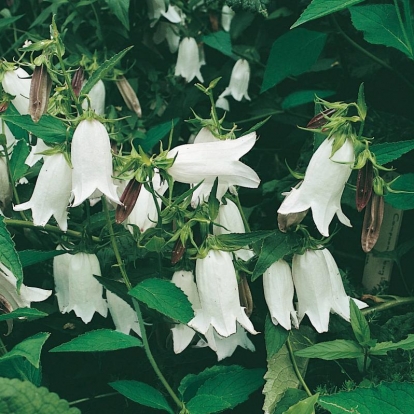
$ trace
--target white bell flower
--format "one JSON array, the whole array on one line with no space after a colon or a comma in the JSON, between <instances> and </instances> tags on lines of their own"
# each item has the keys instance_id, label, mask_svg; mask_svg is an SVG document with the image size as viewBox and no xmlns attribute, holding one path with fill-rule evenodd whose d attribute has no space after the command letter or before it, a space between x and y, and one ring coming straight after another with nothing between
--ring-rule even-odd
<instances>
[{"instance_id":1,"label":"white bell flower","mask_svg":"<svg viewBox=\"0 0 414 414\"><path fill-rule=\"evenodd\" d=\"M43 140L37 137L37 141L36 145L32 146L31 149L30 153L27 157L24 163L30 167L31 167L43 158L45 156L44 155L40 153L51 149L47 144L45 144Z\"/></svg>"},{"instance_id":2,"label":"white bell flower","mask_svg":"<svg viewBox=\"0 0 414 414\"><path fill-rule=\"evenodd\" d=\"M190 37L186 37L181 40L179 47L177 61L175 71L175 76L181 76L185 79L187 83L192 81L196 77L201 82L203 82L203 78L200 71L201 63L200 61L199 50L195 39Z\"/></svg>"},{"instance_id":3,"label":"white bell flower","mask_svg":"<svg viewBox=\"0 0 414 414\"><path fill-rule=\"evenodd\" d=\"M83 120L78 124L73 136L71 152L71 159L73 168L72 177L72 191L74 198L73 207L77 206L90 197L96 190L100 191L109 199L118 204L121 204L114 184L112 178L113 169L112 164L112 158L109 135L105 128L99 121L93 119Z\"/></svg>"},{"instance_id":4,"label":"white bell flower","mask_svg":"<svg viewBox=\"0 0 414 414\"><path fill-rule=\"evenodd\" d=\"M293 305L294 287L291 270L289 264L281 258L280 260L272 264L263 274L263 285L265 298L270 314L272 322L276 325L279 324L287 330L290 330L293 322L294 327L298 328L299 324L296 312Z\"/></svg>"},{"instance_id":5,"label":"white bell flower","mask_svg":"<svg viewBox=\"0 0 414 414\"><path fill-rule=\"evenodd\" d=\"M136 333L141 337L141 332L139 324L137 315L133 308L125 301L117 295L106 289L106 296L109 310L115 326L117 331L128 335L132 329Z\"/></svg>"},{"instance_id":6,"label":"white bell flower","mask_svg":"<svg viewBox=\"0 0 414 414\"><path fill-rule=\"evenodd\" d=\"M217 250L210 250L204 259L197 259L196 264L196 281L200 298L201 308L200 310L195 309L195 317L187 324L192 328L205 335L212 325L219 335L226 337L236 333L236 321L248 331L253 334L257 334L250 320L245 313L244 308L240 306L237 278L230 253Z\"/></svg>"},{"instance_id":7,"label":"white bell flower","mask_svg":"<svg viewBox=\"0 0 414 414\"><path fill-rule=\"evenodd\" d=\"M159 44L166 39L170 52L173 53L177 52L179 46L180 40L179 32L176 24L169 23L165 22L159 22L157 26L156 32L154 33L153 40L155 44Z\"/></svg>"},{"instance_id":8,"label":"white bell flower","mask_svg":"<svg viewBox=\"0 0 414 414\"><path fill-rule=\"evenodd\" d=\"M331 157L334 138L325 139L313 155L307 168L303 182L298 189L293 188L286 197L278 210L280 214L286 214L302 212L311 208L314 222L319 232L325 237L329 236L329 226L335 214L336 214L341 223L351 227L351 223L342 211L340 202L345 185L352 171L352 167L355 158L353 145L351 140L347 139L343 145Z\"/></svg>"},{"instance_id":9,"label":"white bell flower","mask_svg":"<svg viewBox=\"0 0 414 414\"><path fill-rule=\"evenodd\" d=\"M2 84L4 91L11 95L13 95L16 97L11 101L17 110L21 115L25 115L29 113L29 100L31 81L30 75L22 68L20 67L14 70L5 72L3 77Z\"/></svg>"},{"instance_id":10,"label":"white bell flower","mask_svg":"<svg viewBox=\"0 0 414 414\"><path fill-rule=\"evenodd\" d=\"M71 195L72 183L72 171L62 152L44 157L45 161L40 171L31 199L27 202L14 206L14 211L32 210L33 222L35 226L45 226L53 214L60 228L63 232L67 230L67 220L68 214L67 209Z\"/></svg>"},{"instance_id":11,"label":"white bell flower","mask_svg":"<svg viewBox=\"0 0 414 414\"><path fill-rule=\"evenodd\" d=\"M241 101L243 97L250 101L248 93L248 87L250 76L250 67L248 61L244 59L239 59L234 66L232 71L229 85L219 97L219 99L229 95L232 95L235 100Z\"/></svg>"},{"instance_id":12,"label":"white bell flower","mask_svg":"<svg viewBox=\"0 0 414 414\"><path fill-rule=\"evenodd\" d=\"M77 316L81 318L84 323L90 323L95 312L97 312L106 318L108 309L106 300L102 297L103 293L103 287L93 276L101 276L101 272L99 262L95 254L84 253L80 252L73 255L67 253L54 258L53 265L53 271L59 308L62 313L67 313L73 310Z\"/></svg>"},{"instance_id":13,"label":"white bell flower","mask_svg":"<svg viewBox=\"0 0 414 414\"><path fill-rule=\"evenodd\" d=\"M249 151L253 146L256 140L256 133L253 132L235 140L217 140L214 142L206 142L182 145L174 148L168 152L168 158L175 158L175 163L167 170L175 181L194 185L203 182L192 195L192 203L193 206L207 199L210 193L216 178L218 177L217 197L220 201L228 189L235 193L234 185L250 188L257 188L260 182L259 177L253 169L242 163L239 159Z\"/></svg>"},{"instance_id":14,"label":"white bell flower","mask_svg":"<svg viewBox=\"0 0 414 414\"><path fill-rule=\"evenodd\" d=\"M348 321L350 320L350 307L349 303L350 297L346 295L338 268L330 252L326 249L320 250L306 250L303 255L294 254L292 264L292 274L297 295L298 301L298 318L300 322L306 314L314 327L320 333L328 331L330 312L336 313L343 318ZM365 303L355 300L356 304L361 308L366 307Z\"/></svg>"},{"instance_id":15,"label":"white bell flower","mask_svg":"<svg viewBox=\"0 0 414 414\"><path fill-rule=\"evenodd\" d=\"M176 6L169 4L167 9L166 0L147 0L147 12L149 19L151 22L150 26L153 27L162 15L163 16L172 23L178 23L182 22L183 18L183 14L181 10Z\"/></svg>"},{"instance_id":16,"label":"white bell flower","mask_svg":"<svg viewBox=\"0 0 414 414\"><path fill-rule=\"evenodd\" d=\"M106 93L105 86L102 80L99 80L92 88L88 94L89 100L89 104L87 99L85 98L82 103L82 108L87 111L90 102L90 108L98 115L105 115L105 99Z\"/></svg>"},{"instance_id":17,"label":"white bell flower","mask_svg":"<svg viewBox=\"0 0 414 414\"><path fill-rule=\"evenodd\" d=\"M229 111L230 109L229 100L222 96L219 96L216 102L216 107L219 108L220 108L226 111Z\"/></svg>"},{"instance_id":18,"label":"white bell flower","mask_svg":"<svg viewBox=\"0 0 414 414\"><path fill-rule=\"evenodd\" d=\"M235 12L227 5L223 5L221 13L221 24L225 32L230 32L231 22L235 14Z\"/></svg>"}]
</instances>

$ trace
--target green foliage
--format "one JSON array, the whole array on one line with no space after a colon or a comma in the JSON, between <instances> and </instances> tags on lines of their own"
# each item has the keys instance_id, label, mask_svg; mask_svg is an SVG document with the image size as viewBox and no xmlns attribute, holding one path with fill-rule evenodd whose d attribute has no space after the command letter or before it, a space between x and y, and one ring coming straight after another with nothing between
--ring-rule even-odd
<instances>
[{"instance_id":1,"label":"green foliage","mask_svg":"<svg viewBox=\"0 0 414 414\"><path fill-rule=\"evenodd\" d=\"M390 204L394 207L398 209L407 210L414 208L414 174L412 173L401 175L391 186L393 191L386 194L384 198L386 202Z\"/></svg>"},{"instance_id":2,"label":"green foliage","mask_svg":"<svg viewBox=\"0 0 414 414\"><path fill-rule=\"evenodd\" d=\"M405 141L395 142L389 143L375 144L371 146L371 151L375 154L377 163L383 165L391 162L399 158L403 155L414 149L414 140L409 140Z\"/></svg>"},{"instance_id":3,"label":"green foliage","mask_svg":"<svg viewBox=\"0 0 414 414\"><path fill-rule=\"evenodd\" d=\"M30 308L20 308L8 313L0 315L0 321L3 321L18 318L36 319L48 316L48 314L39 310Z\"/></svg>"}]
</instances>

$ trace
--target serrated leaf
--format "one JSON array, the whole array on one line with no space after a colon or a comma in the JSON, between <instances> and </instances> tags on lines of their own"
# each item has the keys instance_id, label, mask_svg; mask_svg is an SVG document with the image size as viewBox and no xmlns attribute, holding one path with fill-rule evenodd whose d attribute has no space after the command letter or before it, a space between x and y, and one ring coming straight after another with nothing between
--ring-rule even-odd
<instances>
[{"instance_id":1,"label":"serrated leaf","mask_svg":"<svg viewBox=\"0 0 414 414\"><path fill-rule=\"evenodd\" d=\"M137 139L134 141L134 145L139 145L145 151L150 151L153 147L156 144L164 138L171 130L179 122L180 118L175 118L170 121L157 125L152 127L147 131L145 139Z\"/></svg>"},{"instance_id":2,"label":"serrated leaf","mask_svg":"<svg viewBox=\"0 0 414 414\"><path fill-rule=\"evenodd\" d=\"M13 349L8 352L1 357L0 358L0 363L11 359L17 357L23 357L27 359L31 364L37 368L39 368L41 351L44 344L50 335L50 333L41 332L24 340L13 347Z\"/></svg>"},{"instance_id":3,"label":"serrated leaf","mask_svg":"<svg viewBox=\"0 0 414 414\"><path fill-rule=\"evenodd\" d=\"M34 367L26 358L20 357L16 357L9 360L0 363L0 377L11 378L15 378L19 379L23 381L29 381L36 386L40 386L42 382L42 378L41 363L39 368Z\"/></svg>"},{"instance_id":4,"label":"serrated leaf","mask_svg":"<svg viewBox=\"0 0 414 414\"><path fill-rule=\"evenodd\" d=\"M142 346L141 339L112 330L106 329L100 329L98 330L90 331L52 349L48 352L96 352L111 351Z\"/></svg>"},{"instance_id":5,"label":"serrated leaf","mask_svg":"<svg viewBox=\"0 0 414 414\"><path fill-rule=\"evenodd\" d=\"M3 321L17 318L21 318L21 317L29 319L35 319L44 317L48 316L48 314L44 312L42 312L34 308L19 308L9 313L0 315L0 322Z\"/></svg>"},{"instance_id":6,"label":"serrated leaf","mask_svg":"<svg viewBox=\"0 0 414 414\"><path fill-rule=\"evenodd\" d=\"M377 5L367 5L350 8L352 22L355 28L362 31L365 39L368 43L383 45L394 48L402 52L413 60L413 54L412 45L406 44L397 14L394 5L388 4L379 4Z\"/></svg>"},{"instance_id":7,"label":"serrated leaf","mask_svg":"<svg viewBox=\"0 0 414 414\"><path fill-rule=\"evenodd\" d=\"M388 351L396 350L397 349L410 350L414 349L414 334L409 334L407 338L403 340L399 341L395 343L390 341L378 343L373 347L369 350L370 355L386 355Z\"/></svg>"},{"instance_id":8,"label":"serrated leaf","mask_svg":"<svg viewBox=\"0 0 414 414\"><path fill-rule=\"evenodd\" d=\"M385 202L388 203L397 209L406 210L414 209L414 174L412 173L401 175L391 186L393 190L403 192L397 193L388 192L384 197Z\"/></svg>"},{"instance_id":9,"label":"serrated leaf","mask_svg":"<svg viewBox=\"0 0 414 414\"><path fill-rule=\"evenodd\" d=\"M412 414L414 409L414 383L395 383L382 383L378 386L373 388L358 388L352 391L346 392L340 392L336 394L328 396L321 396L318 402L322 407L328 410L333 414L347 414L351 412L361 414Z\"/></svg>"},{"instance_id":10,"label":"serrated leaf","mask_svg":"<svg viewBox=\"0 0 414 414\"><path fill-rule=\"evenodd\" d=\"M105 76L109 71L115 67L115 66L125 55L133 46L131 46L126 48L101 64L97 70L93 72L92 76L88 80L83 87L80 93L85 95L89 93L95 84Z\"/></svg>"},{"instance_id":11,"label":"serrated leaf","mask_svg":"<svg viewBox=\"0 0 414 414\"><path fill-rule=\"evenodd\" d=\"M67 253L63 250L42 251L36 250L25 250L23 251L19 251L18 254L23 268L31 265L45 261L60 255Z\"/></svg>"},{"instance_id":12,"label":"serrated leaf","mask_svg":"<svg viewBox=\"0 0 414 414\"><path fill-rule=\"evenodd\" d=\"M322 98L326 98L335 94L336 92L332 90L303 90L297 91L292 93L285 98L282 102L281 106L284 110L288 109L313 102L315 100L315 96Z\"/></svg>"},{"instance_id":13,"label":"serrated leaf","mask_svg":"<svg viewBox=\"0 0 414 414\"><path fill-rule=\"evenodd\" d=\"M164 410L170 413L170 414L174 414L174 412L171 408L163 395L157 390L151 386L141 382L129 380L124 380L108 383L111 387L127 398L139 404L149 407L157 409Z\"/></svg>"},{"instance_id":14,"label":"serrated leaf","mask_svg":"<svg viewBox=\"0 0 414 414\"><path fill-rule=\"evenodd\" d=\"M207 380L198 390L196 394L186 405L187 409L193 414L212 414L226 409L230 409L247 400L250 394L263 385L263 377L264 371L261 369L243 369L242 371L220 374Z\"/></svg>"},{"instance_id":15,"label":"serrated leaf","mask_svg":"<svg viewBox=\"0 0 414 414\"><path fill-rule=\"evenodd\" d=\"M225 55L231 57L235 57L232 50L232 46L231 42L230 33L223 31L217 31L219 32L214 32L210 34L203 36L203 43L217 50Z\"/></svg>"},{"instance_id":16,"label":"serrated leaf","mask_svg":"<svg viewBox=\"0 0 414 414\"><path fill-rule=\"evenodd\" d=\"M315 405L319 397L319 393L317 393L305 399L300 401L294 405L289 408L286 412L286 414L314 414L315 412Z\"/></svg>"},{"instance_id":17,"label":"serrated leaf","mask_svg":"<svg viewBox=\"0 0 414 414\"><path fill-rule=\"evenodd\" d=\"M282 398L277 405L276 409L273 414L282 414L286 412L289 408L301 400L305 398L306 398L307 394L304 390L295 389L291 388L288 388L285 393L284 393Z\"/></svg>"},{"instance_id":18,"label":"serrated leaf","mask_svg":"<svg viewBox=\"0 0 414 414\"><path fill-rule=\"evenodd\" d=\"M399 158L406 153L414 149L414 140L410 140L406 141L392 142L389 143L375 144L370 147L371 152L375 153L377 163L381 165L391 162Z\"/></svg>"},{"instance_id":19,"label":"serrated leaf","mask_svg":"<svg viewBox=\"0 0 414 414\"><path fill-rule=\"evenodd\" d=\"M364 316L358 307L352 299L348 302L350 302L350 316L351 326L354 334L358 342L362 346L366 346L371 340L371 335L369 326Z\"/></svg>"},{"instance_id":20,"label":"serrated leaf","mask_svg":"<svg viewBox=\"0 0 414 414\"><path fill-rule=\"evenodd\" d=\"M272 231L254 231L256 232L240 233L231 233L214 236L216 240L218 245L223 249L238 249L250 244L258 242L275 233Z\"/></svg>"},{"instance_id":21,"label":"serrated leaf","mask_svg":"<svg viewBox=\"0 0 414 414\"><path fill-rule=\"evenodd\" d=\"M266 66L263 82L261 88L261 93L271 88L290 76L297 76L308 71L317 60L325 45L327 37L326 33L311 31L304 29L298 29L288 32L279 37L273 44L271 50Z\"/></svg>"},{"instance_id":22,"label":"serrated leaf","mask_svg":"<svg viewBox=\"0 0 414 414\"><path fill-rule=\"evenodd\" d=\"M10 270L17 279L16 284L18 292L23 280L23 272L21 263L13 241L10 234L7 229L4 222L4 217L0 215L0 247L1 245L0 254L0 261L6 268Z\"/></svg>"},{"instance_id":23,"label":"serrated leaf","mask_svg":"<svg viewBox=\"0 0 414 414\"><path fill-rule=\"evenodd\" d=\"M109 8L115 15L126 29L129 30L129 16L128 16L130 0L105 0L106 4L107 3Z\"/></svg>"},{"instance_id":24,"label":"serrated leaf","mask_svg":"<svg viewBox=\"0 0 414 414\"><path fill-rule=\"evenodd\" d=\"M29 135L27 131L16 125L12 123L8 123L6 122L10 130L16 139L17 140L24 139L27 143L28 141L28 137ZM8 115L21 116L20 114L12 103L10 102L6 111L6 112L2 114L3 118L4 114Z\"/></svg>"},{"instance_id":25,"label":"serrated leaf","mask_svg":"<svg viewBox=\"0 0 414 414\"><path fill-rule=\"evenodd\" d=\"M266 384L263 389L263 393L265 396L265 401L263 407L265 414L269 414L274 412L275 408L287 389L299 387L300 383L294 370L288 349L285 344L277 353L267 360L267 371L265 375ZM299 350L312 343L312 339L315 335L314 331L310 328L301 326L298 331L291 331L289 340L292 347L293 351ZM306 358L295 357L296 362L299 370L304 377L308 362Z\"/></svg>"},{"instance_id":26,"label":"serrated leaf","mask_svg":"<svg viewBox=\"0 0 414 414\"><path fill-rule=\"evenodd\" d=\"M153 309L181 323L186 324L194 317L194 313L191 304L184 292L172 283L166 280L151 278L153 279L147 279L136 286L129 292L129 294Z\"/></svg>"},{"instance_id":27,"label":"serrated leaf","mask_svg":"<svg viewBox=\"0 0 414 414\"><path fill-rule=\"evenodd\" d=\"M289 331L288 331L279 325L274 325L272 322L269 314L267 314L265 322L265 340L267 355L268 360L274 356L282 347L285 343L289 335Z\"/></svg>"},{"instance_id":28,"label":"serrated leaf","mask_svg":"<svg viewBox=\"0 0 414 414\"><path fill-rule=\"evenodd\" d=\"M338 339L338 340L330 341L316 344L296 352L294 354L300 357L311 358L317 358L325 360L329 360L351 358L357 358L363 356L364 354L363 348L357 343L355 341Z\"/></svg>"},{"instance_id":29,"label":"serrated leaf","mask_svg":"<svg viewBox=\"0 0 414 414\"><path fill-rule=\"evenodd\" d=\"M309 21L323 17L357 4L365 0L313 0L305 10L299 18L290 28L292 29L300 25Z\"/></svg>"},{"instance_id":30,"label":"serrated leaf","mask_svg":"<svg viewBox=\"0 0 414 414\"><path fill-rule=\"evenodd\" d=\"M14 184L21 178L25 175L29 167L25 162L26 159L30 152L29 148L27 144L24 140L19 140L14 147L12 155L10 161L11 180Z\"/></svg>"},{"instance_id":31,"label":"serrated leaf","mask_svg":"<svg viewBox=\"0 0 414 414\"><path fill-rule=\"evenodd\" d=\"M0 412L3 414L82 414L77 408L71 408L66 400L60 399L58 395L50 392L44 387L37 387L28 381L21 381L17 379L0 378Z\"/></svg>"}]
</instances>

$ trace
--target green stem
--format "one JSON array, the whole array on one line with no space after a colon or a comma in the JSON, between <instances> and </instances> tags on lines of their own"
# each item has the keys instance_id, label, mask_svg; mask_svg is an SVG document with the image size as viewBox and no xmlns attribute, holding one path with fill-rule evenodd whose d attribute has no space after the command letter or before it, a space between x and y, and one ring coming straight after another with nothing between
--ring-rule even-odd
<instances>
[{"instance_id":1,"label":"green stem","mask_svg":"<svg viewBox=\"0 0 414 414\"><path fill-rule=\"evenodd\" d=\"M239 195L235 196L235 203L237 206L239 211L242 218L243 223L245 228L246 233L250 232L251 231L250 228L248 221L245 216L243 209L240 202Z\"/></svg>"},{"instance_id":2,"label":"green stem","mask_svg":"<svg viewBox=\"0 0 414 414\"><path fill-rule=\"evenodd\" d=\"M388 310L395 307L400 306L406 305L414 303L414 297L406 297L390 296L386 296L391 298L392 300L379 304L379 305L364 309L360 310L365 316L375 312L380 311Z\"/></svg>"},{"instance_id":3,"label":"green stem","mask_svg":"<svg viewBox=\"0 0 414 414\"><path fill-rule=\"evenodd\" d=\"M109 397L114 396L119 396L119 393L117 392L113 392L111 393L103 394L91 397L92 398L84 398L76 400L69 402L69 406L76 405L85 402L101 398Z\"/></svg>"},{"instance_id":4,"label":"green stem","mask_svg":"<svg viewBox=\"0 0 414 414\"><path fill-rule=\"evenodd\" d=\"M289 353L292 363L295 373L301 384L304 389L310 398L313 395L309 389L303 378L301 373L297 365L292 346L289 336L286 342L286 343Z\"/></svg>"}]
</instances>

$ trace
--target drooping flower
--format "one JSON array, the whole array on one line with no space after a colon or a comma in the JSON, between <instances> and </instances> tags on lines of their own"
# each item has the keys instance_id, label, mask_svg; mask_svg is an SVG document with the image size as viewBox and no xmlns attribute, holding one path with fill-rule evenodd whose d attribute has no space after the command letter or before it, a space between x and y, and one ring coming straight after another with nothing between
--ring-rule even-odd
<instances>
[{"instance_id":1,"label":"drooping flower","mask_svg":"<svg viewBox=\"0 0 414 414\"><path fill-rule=\"evenodd\" d=\"M156 32L154 33L153 40L155 44L159 44L166 39L170 52L173 53L177 52L179 46L180 40L179 32L176 24L169 23L165 22L159 22L157 26Z\"/></svg>"},{"instance_id":2,"label":"drooping flower","mask_svg":"<svg viewBox=\"0 0 414 414\"><path fill-rule=\"evenodd\" d=\"M196 77L201 82L203 82L203 78L200 71L201 63L200 64L199 50L195 39L190 37L186 37L181 40L179 47L177 61L175 71L175 76L181 76L185 78L186 82L190 82Z\"/></svg>"},{"instance_id":3,"label":"drooping flower","mask_svg":"<svg viewBox=\"0 0 414 414\"><path fill-rule=\"evenodd\" d=\"M73 135L71 154L71 159L73 168L72 179L72 190L74 198L73 207L78 206L89 197L97 190L104 194L107 198L118 204L121 204L111 176L113 171L111 150L109 136L104 126L98 121L94 119L80 121Z\"/></svg>"},{"instance_id":4,"label":"drooping flower","mask_svg":"<svg viewBox=\"0 0 414 414\"><path fill-rule=\"evenodd\" d=\"M225 204L220 205L218 215L215 221L218 225L213 226L213 234L218 235L222 234L237 233L245 233L245 228L242 217L238 208L236 204L232 200L227 199ZM247 261L253 257L254 253L250 250L244 248L234 252L237 257L245 261Z\"/></svg>"},{"instance_id":5,"label":"drooping flower","mask_svg":"<svg viewBox=\"0 0 414 414\"><path fill-rule=\"evenodd\" d=\"M232 95L235 100L241 101L243 97L250 101L248 93L248 87L250 76L250 67L248 61L244 59L239 59L234 66L232 71L229 85L223 92L219 97L219 99L229 95Z\"/></svg>"},{"instance_id":6,"label":"drooping flower","mask_svg":"<svg viewBox=\"0 0 414 414\"><path fill-rule=\"evenodd\" d=\"M293 306L294 286L290 267L287 262L282 259L272 264L263 274L263 285L265 298L270 314L272 321L275 325L279 324L287 330L291 329L292 321L295 328L299 327L297 315Z\"/></svg>"},{"instance_id":7,"label":"drooping flower","mask_svg":"<svg viewBox=\"0 0 414 414\"><path fill-rule=\"evenodd\" d=\"M248 331L253 334L257 334L250 320L245 313L244 308L240 306L237 279L235 271L230 253L217 250L210 250L204 259L197 259L196 264L196 279L200 300L201 306L200 310L195 309L195 317L187 324L192 328L205 335L211 326L216 330L219 335L226 337L236 333L236 321Z\"/></svg>"},{"instance_id":8,"label":"drooping flower","mask_svg":"<svg viewBox=\"0 0 414 414\"><path fill-rule=\"evenodd\" d=\"M227 5L223 5L221 13L221 24L224 30L224 31L229 32L230 30L231 22L235 14L235 12Z\"/></svg>"},{"instance_id":9,"label":"drooping flower","mask_svg":"<svg viewBox=\"0 0 414 414\"><path fill-rule=\"evenodd\" d=\"M125 334L129 334L131 330L132 330L140 336L141 336L141 332L138 320L137 314L129 304L117 295L108 290L107 289L106 294L108 306L110 313L117 331Z\"/></svg>"},{"instance_id":10,"label":"drooping flower","mask_svg":"<svg viewBox=\"0 0 414 414\"><path fill-rule=\"evenodd\" d=\"M79 252L73 255L68 253L54 257L53 270L57 296L60 312L65 313L72 311L86 323L90 322L95 312L97 312L106 318L107 314L107 303L103 296L103 287L93 276L101 276L101 272L97 255Z\"/></svg>"},{"instance_id":11,"label":"drooping flower","mask_svg":"<svg viewBox=\"0 0 414 414\"><path fill-rule=\"evenodd\" d=\"M308 166L303 182L298 189L293 188L287 196L278 210L278 213L285 214L302 212L311 208L315 224L319 232L324 236L329 236L329 226L335 214L342 223L348 226L352 226L349 220L343 213L340 204L343 191L346 183L352 171L351 168L355 158L353 145L351 140L347 139L343 145L331 157L334 138L330 138L325 140L319 147L313 155Z\"/></svg>"},{"instance_id":12,"label":"drooping flower","mask_svg":"<svg viewBox=\"0 0 414 414\"><path fill-rule=\"evenodd\" d=\"M147 0L147 11L149 19L151 22L150 26L153 27L161 16L163 16L168 20L173 23L179 23L182 18L182 13L180 9L176 6L169 4L167 9L166 0Z\"/></svg>"},{"instance_id":13,"label":"drooping flower","mask_svg":"<svg viewBox=\"0 0 414 414\"><path fill-rule=\"evenodd\" d=\"M3 77L2 84L4 91L11 95L13 95L16 97L11 101L17 110L21 115L29 114L29 99L31 83L30 75L22 68L20 67L14 70L10 70L5 72Z\"/></svg>"},{"instance_id":14,"label":"drooping flower","mask_svg":"<svg viewBox=\"0 0 414 414\"><path fill-rule=\"evenodd\" d=\"M14 211L32 210L33 222L35 226L45 226L53 214L62 232L67 230L67 219L68 215L67 208L71 195L72 181L71 177L72 173L71 169L62 153L58 153L50 156L45 156L45 161L40 171L31 199L27 202L15 206Z\"/></svg>"},{"instance_id":15,"label":"drooping flower","mask_svg":"<svg viewBox=\"0 0 414 414\"><path fill-rule=\"evenodd\" d=\"M105 99L106 93L105 86L102 80L99 80L92 88L88 94L89 100L89 104L87 99L83 100L82 105L82 109L87 110L90 103L90 108L98 115L105 115Z\"/></svg>"},{"instance_id":16,"label":"drooping flower","mask_svg":"<svg viewBox=\"0 0 414 414\"><path fill-rule=\"evenodd\" d=\"M300 322L306 313L312 324L319 333L328 331L330 311L336 313L343 318L348 321L350 320L350 307L349 302L350 298L345 292L339 270L330 252L326 249L320 250L306 250L303 255L296 254L293 256L292 267L292 274L293 278L298 300L298 318ZM364 303L354 299L358 307L362 308L368 306Z\"/></svg>"},{"instance_id":17,"label":"drooping flower","mask_svg":"<svg viewBox=\"0 0 414 414\"><path fill-rule=\"evenodd\" d=\"M168 158L172 158L176 157L173 165L168 169L168 173L172 176L175 181L194 185L203 182L192 195L192 204L195 205L207 199L210 193L216 178L218 177L218 181L217 198L220 200L228 189L235 193L234 185L250 188L257 188L260 182L259 178L253 169L252 169L238 160L253 147L257 136L254 132L238 139L198 143L182 145L174 148L168 153Z\"/></svg>"},{"instance_id":18,"label":"drooping flower","mask_svg":"<svg viewBox=\"0 0 414 414\"><path fill-rule=\"evenodd\" d=\"M0 215L9 214L11 209L12 191L12 186L10 182L8 169L6 161L4 157L0 156Z\"/></svg>"},{"instance_id":19,"label":"drooping flower","mask_svg":"<svg viewBox=\"0 0 414 414\"><path fill-rule=\"evenodd\" d=\"M50 147L44 143L44 142L41 138L37 138L37 142L36 145L32 146L30 154L28 156L25 161L25 164L31 167L37 162L41 160L44 156L45 155L41 154L43 152L50 149Z\"/></svg>"}]
</instances>

